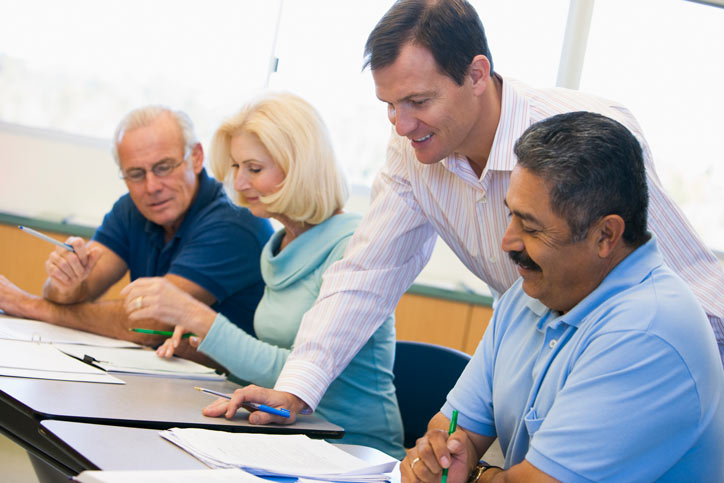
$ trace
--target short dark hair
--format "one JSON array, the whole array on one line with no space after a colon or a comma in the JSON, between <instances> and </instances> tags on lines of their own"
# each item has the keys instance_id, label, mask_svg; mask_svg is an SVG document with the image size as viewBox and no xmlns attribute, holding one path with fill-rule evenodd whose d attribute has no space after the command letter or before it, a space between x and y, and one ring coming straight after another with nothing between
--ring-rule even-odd
<instances>
[{"instance_id":1,"label":"short dark hair","mask_svg":"<svg viewBox=\"0 0 724 483\"><path fill-rule=\"evenodd\" d=\"M620 215L625 223L623 241L632 246L639 246L650 238L647 228L648 190L641 146L631 132L619 122L599 114L588 112L572 112L554 116L534 124L527 129L515 144L514 151L518 158L518 165L544 180L550 191L550 202L554 212L567 220L574 241L580 241L587 235L592 225L601 218L610 214Z\"/></svg>"},{"instance_id":2,"label":"short dark hair","mask_svg":"<svg viewBox=\"0 0 724 483\"><path fill-rule=\"evenodd\" d=\"M482 23L474 7L464 0L398 0L384 15L369 35L365 46L363 70L368 66L373 70L388 66L395 62L403 45L410 42L427 49L431 52L441 72L452 78L458 85L462 85L474 57L481 54L486 56L490 63L490 74L493 75L493 63Z\"/></svg>"}]
</instances>

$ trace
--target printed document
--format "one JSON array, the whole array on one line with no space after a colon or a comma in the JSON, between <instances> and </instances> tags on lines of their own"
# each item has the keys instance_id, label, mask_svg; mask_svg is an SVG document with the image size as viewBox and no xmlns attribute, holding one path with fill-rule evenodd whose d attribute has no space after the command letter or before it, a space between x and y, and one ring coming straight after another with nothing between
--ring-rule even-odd
<instances>
[{"instance_id":1,"label":"printed document","mask_svg":"<svg viewBox=\"0 0 724 483\"><path fill-rule=\"evenodd\" d=\"M112 376L100 369L84 363L69 356L59 351L51 344L41 344L33 342L0 339L0 375L6 376L70 381L124 384L122 380Z\"/></svg>"},{"instance_id":2,"label":"printed document","mask_svg":"<svg viewBox=\"0 0 724 483\"><path fill-rule=\"evenodd\" d=\"M174 428L160 432L161 436L176 444L212 468L239 468L259 476L296 477L320 480L367 482L389 481L391 472L399 461L389 456L382 464L371 464L348 453L323 440L315 440L303 435L284 435L226 432L192 428Z\"/></svg>"},{"instance_id":3,"label":"printed document","mask_svg":"<svg viewBox=\"0 0 724 483\"><path fill-rule=\"evenodd\" d=\"M107 337L79 330L54 325L45 322L4 316L0 318L0 339L20 340L47 343L59 343L109 347L141 348L141 346L135 343Z\"/></svg>"}]
</instances>

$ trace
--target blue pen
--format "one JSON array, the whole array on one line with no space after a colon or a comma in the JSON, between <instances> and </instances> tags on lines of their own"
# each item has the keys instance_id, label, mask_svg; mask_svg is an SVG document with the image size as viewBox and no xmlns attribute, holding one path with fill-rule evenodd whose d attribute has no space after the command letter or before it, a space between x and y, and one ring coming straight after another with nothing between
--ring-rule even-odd
<instances>
[{"instance_id":1,"label":"blue pen","mask_svg":"<svg viewBox=\"0 0 724 483\"><path fill-rule=\"evenodd\" d=\"M18 228L23 231L27 233L66 249L72 252L76 252L73 246L67 243L60 242L44 234L30 228L20 225L19 224Z\"/></svg>"},{"instance_id":2,"label":"blue pen","mask_svg":"<svg viewBox=\"0 0 724 483\"><path fill-rule=\"evenodd\" d=\"M263 404L251 402L245 402L241 404L243 408L262 411L271 414L281 416L286 418L290 418L290 413L288 409L281 408L281 409L274 408ZM228 399L231 399L231 395L219 392L209 389L198 387L194 387L196 390Z\"/></svg>"}]
</instances>

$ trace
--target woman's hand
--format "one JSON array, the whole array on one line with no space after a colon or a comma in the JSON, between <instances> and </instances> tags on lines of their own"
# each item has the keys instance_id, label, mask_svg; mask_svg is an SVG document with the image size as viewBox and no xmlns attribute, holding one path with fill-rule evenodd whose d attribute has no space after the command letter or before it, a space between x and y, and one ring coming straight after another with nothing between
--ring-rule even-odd
<instances>
[{"instance_id":1,"label":"woman's hand","mask_svg":"<svg viewBox=\"0 0 724 483\"><path fill-rule=\"evenodd\" d=\"M173 336L165 341L162 345L157 348L156 352L159 357L165 358L169 358L173 357L175 350L178 348L184 334L189 333L183 326L177 325L174 330ZM196 335L193 335L188 338L189 345L194 348L197 348L200 342L200 338Z\"/></svg>"}]
</instances>

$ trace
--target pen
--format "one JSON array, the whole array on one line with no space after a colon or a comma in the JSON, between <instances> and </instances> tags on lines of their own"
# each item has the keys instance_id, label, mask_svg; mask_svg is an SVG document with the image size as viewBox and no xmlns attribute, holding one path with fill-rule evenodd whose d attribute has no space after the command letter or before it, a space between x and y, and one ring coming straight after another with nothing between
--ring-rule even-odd
<instances>
[{"instance_id":1,"label":"pen","mask_svg":"<svg viewBox=\"0 0 724 483\"><path fill-rule=\"evenodd\" d=\"M258 411L266 412L270 414L277 415L288 418L290 417L290 413L288 409L281 408L279 409L268 406L263 404L250 402L244 402L241 406L247 409L260 410ZM198 387L194 387L196 390L228 399L231 399L231 395L223 393L209 389Z\"/></svg>"},{"instance_id":2,"label":"pen","mask_svg":"<svg viewBox=\"0 0 724 483\"><path fill-rule=\"evenodd\" d=\"M23 231L27 233L36 237L54 244L65 249L70 251L75 252L75 250L73 246L67 243L60 242L44 234L30 228L20 225L19 224L18 228Z\"/></svg>"},{"instance_id":3,"label":"pen","mask_svg":"<svg viewBox=\"0 0 724 483\"><path fill-rule=\"evenodd\" d=\"M458 410L453 410L448 434L451 435L455 432L458 414ZM444 468L442 474L441 483L446 483L448 472L448 468Z\"/></svg>"},{"instance_id":4,"label":"pen","mask_svg":"<svg viewBox=\"0 0 724 483\"><path fill-rule=\"evenodd\" d=\"M165 331L148 329L138 328L129 328L129 331L133 331L135 332L148 334L161 335L171 337L174 333L171 331ZM181 336L184 338L195 336L193 333L185 333Z\"/></svg>"}]
</instances>

